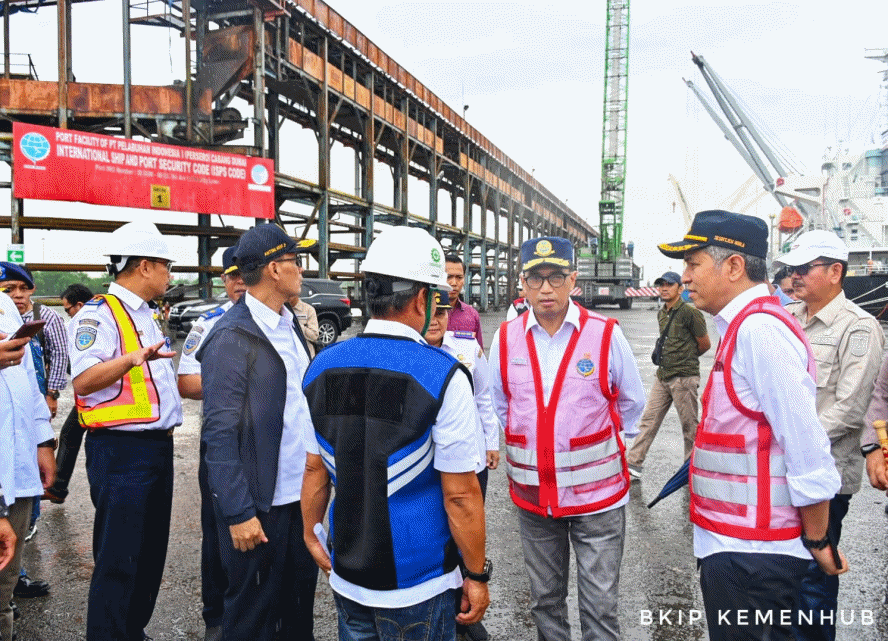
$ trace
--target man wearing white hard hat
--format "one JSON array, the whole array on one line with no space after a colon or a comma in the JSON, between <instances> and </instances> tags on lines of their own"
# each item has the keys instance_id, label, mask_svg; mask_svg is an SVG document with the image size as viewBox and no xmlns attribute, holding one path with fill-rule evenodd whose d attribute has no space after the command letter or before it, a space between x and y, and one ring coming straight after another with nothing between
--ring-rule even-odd
<instances>
[{"instance_id":1,"label":"man wearing white hard hat","mask_svg":"<svg viewBox=\"0 0 888 641\"><path fill-rule=\"evenodd\" d=\"M144 629L151 618L163 574L169 536L173 483L173 429L183 422L171 352L147 302L162 296L169 285L172 258L169 246L153 223L139 221L125 224L112 233L108 243L109 273L115 278L106 295L96 296L81 309L68 325L72 380L80 423L89 430L85 442L87 472L95 514L93 538L95 566L89 592L86 638L90 641L144 638Z\"/></svg>"},{"instance_id":2,"label":"man wearing white hard hat","mask_svg":"<svg viewBox=\"0 0 888 641\"><path fill-rule=\"evenodd\" d=\"M362 335L324 349L313 361L303 380L315 430L309 439L302 498L305 541L317 564L329 575L339 614L339 640L377 640L385 634L376 627L377 618L386 618L402 629L421 623L428 628L427 637L453 641L456 622L470 626L481 619L490 601L487 586L492 566L485 556L484 506L475 470L480 458L476 440L477 418L469 373L454 357L428 345L422 336L435 312L434 289L446 291L444 257L440 244L426 232L418 228L396 227L383 231L371 245L362 266L370 318ZM330 496L330 479L337 489L329 514L330 536L321 541L318 534ZM459 614L454 616L456 588L464 588Z\"/></svg>"},{"instance_id":3,"label":"man wearing white hard hat","mask_svg":"<svg viewBox=\"0 0 888 641\"><path fill-rule=\"evenodd\" d=\"M843 485L830 503L829 535L835 545L841 536L842 521L847 512L852 494L860 490L863 464L860 444L866 413L880 365L884 344L884 335L878 322L874 317L846 298L841 286L847 270L848 247L831 231L817 230L801 234L791 247L791 251L775 260L776 266L787 266L795 294L799 300L786 306L802 326L817 361L817 386L816 405L819 418L830 439L832 454ZM825 574L812 560L802 585L799 607L804 613L813 612L813 624L798 624L794 631L799 640L834 639L839 578Z\"/></svg>"}]
</instances>

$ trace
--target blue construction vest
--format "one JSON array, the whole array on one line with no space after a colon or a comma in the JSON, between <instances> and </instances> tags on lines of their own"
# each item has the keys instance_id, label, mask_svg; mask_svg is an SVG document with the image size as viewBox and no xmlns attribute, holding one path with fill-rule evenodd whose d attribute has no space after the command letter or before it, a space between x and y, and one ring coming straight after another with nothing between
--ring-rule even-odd
<instances>
[{"instance_id":1,"label":"blue construction vest","mask_svg":"<svg viewBox=\"0 0 888 641\"><path fill-rule=\"evenodd\" d=\"M337 575L355 585L374 590L392 590L412 587L452 571L458 564L459 554L449 530L439 472L435 470L432 431L450 377L466 372L456 359L436 348L405 338L366 334L328 347L317 355L305 375L303 383L323 461L336 488L336 497L330 508L329 520L333 567Z\"/></svg>"}]
</instances>

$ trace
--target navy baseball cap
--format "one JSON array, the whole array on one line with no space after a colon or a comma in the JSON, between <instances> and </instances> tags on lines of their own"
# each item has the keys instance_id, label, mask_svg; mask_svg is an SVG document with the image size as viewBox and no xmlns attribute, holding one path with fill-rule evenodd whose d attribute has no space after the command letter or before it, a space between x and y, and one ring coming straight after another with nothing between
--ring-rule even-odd
<instances>
[{"instance_id":1,"label":"navy baseball cap","mask_svg":"<svg viewBox=\"0 0 888 641\"><path fill-rule=\"evenodd\" d=\"M522 271L546 264L560 267L569 268L574 264L574 248L569 240L557 237L540 237L527 240L522 244L520 256Z\"/></svg>"},{"instance_id":2,"label":"navy baseball cap","mask_svg":"<svg viewBox=\"0 0 888 641\"><path fill-rule=\"evenodd\" d=\"M654 281L654 285L658 287L661 283L672 284L677 284L681 283L681 278L679 274L672 271L668 271Z\"/></svg>"},{"instance_id":3,"label":"navy baseball cap","mask_svg":"<svg viewBox=\"0 0 888 641\"><path fill-rule=\"evenodd\" d=\"M249 272L265 265L284 254L297 252L297 244L284 230L275 224L260 224L246 231L241 237L238 243L235 258L235 264L242 271Z\"/></svg>"},{"instance_id":4,"label":"navy baseball cap","mask_svg":"<svg viewBox=\"0 0 888 641\"><path fill-rule=\"evenodd\" d=\"M697 213L690 228L682 240L658 245L659 251L670 258L683 258L685 253L709 246L718 246L763 259L767 257L768 229L766 222L754 216L729 212L721 210L709 210Z\"/></svg>"},{"instance_id":5,"label":"navy baseball cap","mask_svg":"<svg viewBox=\"0 0 888 641\"><path fill-rule=\"evenodd\" d=\"M24 266L4 261L0 263L0 281L21 281L25 283L29 289L34 289L35 285L31 273Z\"/></svg>"},{"instance_id":6,"label":"navy baseball cap","mask_svg":"<svg viewBox=\"0 0 888 641\"><path fill-rule=\"evenodd\" d=\"M236 253L238 245L236 242L234 245L225 249L222 260L223 266L223 275L229 274L235 271L238 271L238 267L235 262L236 258Z\"/></svg>"}]
</instances>

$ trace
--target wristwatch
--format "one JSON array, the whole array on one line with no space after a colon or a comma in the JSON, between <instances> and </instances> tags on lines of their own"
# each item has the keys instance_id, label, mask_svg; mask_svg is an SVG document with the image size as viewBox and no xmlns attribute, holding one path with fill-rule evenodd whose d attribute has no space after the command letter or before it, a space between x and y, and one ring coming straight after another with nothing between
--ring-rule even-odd
<instances>
[{"instance_id":1,"label":"wristwatch","mask_svg":"<svg viewBox=\"0 0 888 641\"><path fill-rule=\"evenodd\" d=\"M37 445L38 448L52 448L54 451L58 446L58 442L57 438L53 438L46 441L42 442Z\"/></svg>"},{"instance_id":2,"label":"wristwatch","mask_svg":"<svg viewBox=\"0 0 888 641\"><path fill-rule=\"evenodd\" d=\"M823 538L819 540L814 540L808 539L803 533L801 536L801 540L805 548L810 549L821 550L825 548L829 545L829 537L828 535Z\"/></svg>"},{"instance_id":3,"label":"wristwatch","mask_svg":"<svg viewBox=\"0 0 888 641\"><path fill-rule=\"evenodd\" d=\"M464 563L461 563L461 570L463 578L467 578L477 582L486 583L490 581L493 566L492 562L489 558L486 559L481 573L474 573L468 570Z\"/></svg>"},{"instance_id":4,"label":"wristwatch","mask_svg":"<svg viewBox=\"0 0 888 641\"><path fill-rule=\"evenodd\" d=\"M0 518L9 518L10 511L5 501L5 497L0 493Z\"/></svg>"},{"instance_id":5,"label":"wristwatch","mask_svg":"<svg viewBox=\"0 0 888 641\"><path fill-rule=\"evenodd\" d=\"M865 458L871 453L882 448L879 444L872 443L874 444L870 444L862 446L860 448L861 455Z\"/></svg>"},{"instance_id":6,"label":"wristwatch","mask_svg":"<svg viewBox=\"0 0 888 641\"><path fill-rule=\"evenodd\" d=\"M60 391L58 390L49 389L46 395L55 400L58 400L60 396Z\"/></svg>"}]
</instances>

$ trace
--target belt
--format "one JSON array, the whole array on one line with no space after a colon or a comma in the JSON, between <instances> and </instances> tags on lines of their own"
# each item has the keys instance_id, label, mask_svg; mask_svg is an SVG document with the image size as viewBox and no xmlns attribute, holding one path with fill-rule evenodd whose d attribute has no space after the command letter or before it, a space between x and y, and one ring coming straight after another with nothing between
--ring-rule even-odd
<instances>
[{"instance_id":1,"label":"belt","mask_svg":"<svg viewBox=\"0 0 888 641\"><path fill-rule=\"evenodd\" d=\"M165 430L159 429L131 431L109 428L91 430L90 434L94 435L125 436L135 438L150 440L159 440L161 441L173 439L174 428L170 428Z\"/></svg>"}]
</instances>

